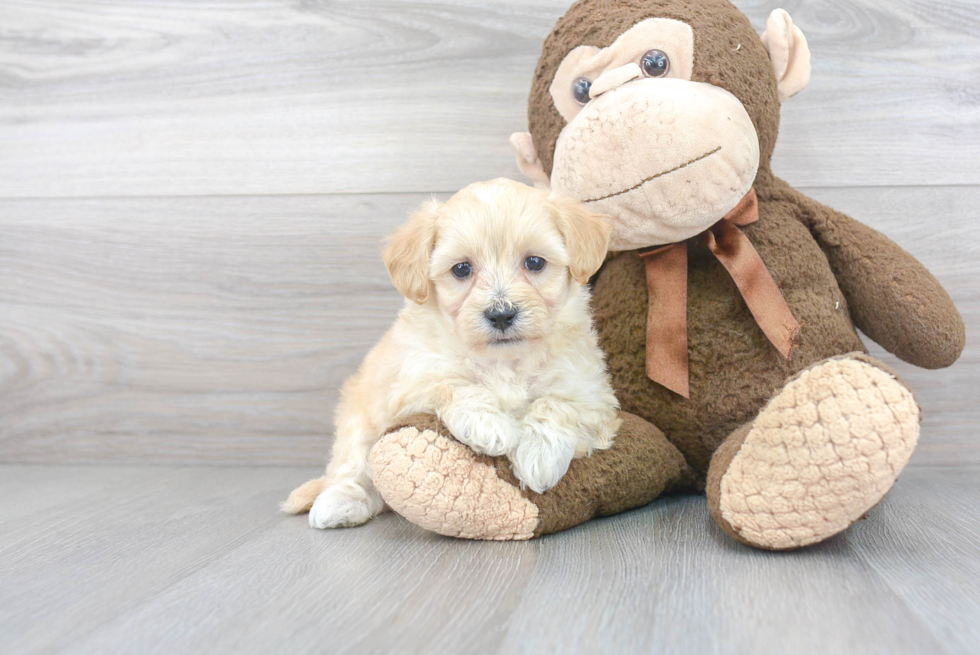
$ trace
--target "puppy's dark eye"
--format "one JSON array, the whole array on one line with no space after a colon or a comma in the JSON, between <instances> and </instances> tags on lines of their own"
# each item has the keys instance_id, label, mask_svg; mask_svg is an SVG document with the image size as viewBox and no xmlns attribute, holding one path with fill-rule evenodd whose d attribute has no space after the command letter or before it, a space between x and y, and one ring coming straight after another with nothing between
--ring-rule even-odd
<instances>
[{"instance_id":1,"label":"puppy's dark eye","mask_svg":"<svg viewBox=\"0 0 980 655\"><path fill-rule=\"evenodd\" d=\"M645 53L640 61L640 66L645 76L654 78L666 75L669 70L669 60L666 54L662 50L654 49Z\"/></svg>"},{"instance_id":2,"label":"puppy's dark eye","mask_svg":"<svg viewBox=\"0 0 980 655\"><path fill-rule=\"evenodd\" d=\"M536 256L531 256L526 258L524 264L525 268L531 271L536 272L540 271L544 268L546 264L546 260L540 257Z\"/></svg>"},{"instance_id":3,"label":"puppy's dark eye","mask_svg":"<svg viewBox=\"0 0 980 655\"><path fill-rule=\"evenodd\" d=\"M575 99L579 104L584 105L588 103L590 99L590 90L592 82L586 78L582 77L577 79L573 82L572 89L573 95Z\"/></svg>"},{"instance_id":4,"label":"puppy's dark eye","mask_svg":"<svg viewBox=\"0 0 980 655\"><path fill-rule=\"evenodd\" d=\"M454 265L451 270L453 275L458 279L464 279L470 276L472 269L470 264L466 262L462 262Z\"/></svg>"}]
</instances>

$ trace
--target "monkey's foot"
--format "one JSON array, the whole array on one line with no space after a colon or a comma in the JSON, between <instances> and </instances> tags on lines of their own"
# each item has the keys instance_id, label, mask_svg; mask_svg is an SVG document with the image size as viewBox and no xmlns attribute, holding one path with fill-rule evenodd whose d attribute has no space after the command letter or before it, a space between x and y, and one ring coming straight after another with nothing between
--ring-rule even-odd
<instances>
[{"instance_id":1,"label":"monkey's foot","mask_svg":"<svg viewBox=\"0 0 980 655\"><path fill-rule=\"evenodd\" d=\"M374 483L389 507L418 526L448 536L476 539L499 540L527 539L573 527L595 516L612 514L648 503L666 491L694 486L697 479L679 452L656 427L632 415L621 413L623 422L612 448L573 461L564 477L542 495L520 487L507 458L479 456L454 439L434 415L415 415L394 428L372 448L371 461Z\"/></svg>"},{"instance_id":2,"label":"monkey's foot","mask_svg":"<svg viewBox=\"0 0 980 655\"><path fill-rule=\"evenodd\" d=\"M520 489L498 477L491 458L480 456L448 435L436 421L417 420L418 426L402 427L384 436L372 449L371 462L374 484L392 510L419 526L446 536L473 539L500 540L520 540L532 538L538 525L538 507L523 496Z\"/></svg>"},{"instance_id":3,"label":"monkey's foot","mask_svg":"<svg viewBox=\"0 0 980 655\"><path fill-rule=\"evenodd\" d=\"M870 357L857 354L818 363L789 381L752 422L737 430L714 454L709 472L707 491L712 514L722 528L741 542L766 549L781 550L817 543L846 529L875 505L889 491L914 450L919 432L920 410L909 388Z\"/></svg>"}]
</instances>

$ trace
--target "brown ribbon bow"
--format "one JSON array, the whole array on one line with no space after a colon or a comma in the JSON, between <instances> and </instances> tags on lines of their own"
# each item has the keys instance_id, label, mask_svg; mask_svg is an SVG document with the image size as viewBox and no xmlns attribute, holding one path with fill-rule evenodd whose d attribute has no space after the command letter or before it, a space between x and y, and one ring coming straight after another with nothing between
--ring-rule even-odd
<instances>
[{"instance_id":1,"label":"brown ribbon bow","mask_svg":"<svg viewBox=\"0 0 980 655\"><path fill-rule=\"evenodd\" d=\"M759 220L758 200L754 188L722 219L707 230L689 240L640 250L637 254L645 260L649 304L646 340L646 373L652 380L689 399L689 370L687 336L687 299L688 241L701 239L730 274L757 323L774 346L788 359L792 348L792 340L800 327L761 258L748 238L739 228Z\"/></svg>"}]
</instances>

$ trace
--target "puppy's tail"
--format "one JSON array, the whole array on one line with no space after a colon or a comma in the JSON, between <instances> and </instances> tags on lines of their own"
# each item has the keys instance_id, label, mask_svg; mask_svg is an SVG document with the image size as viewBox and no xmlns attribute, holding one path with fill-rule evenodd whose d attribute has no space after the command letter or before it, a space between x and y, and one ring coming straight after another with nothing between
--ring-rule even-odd
<instances>
[{"instance_id":1,"label":"puppy's tail","mask_svg":"<svg viewBox=\"0 0 980 655\"><path fill-rule=\"evenodd\" d=\"M324 488L326 477L321 477L309 481L292 491L287 499L280 506L281 511L290 514L297 514L309 511L318 495L321 493Z\"/></svg>"}]
</instances>

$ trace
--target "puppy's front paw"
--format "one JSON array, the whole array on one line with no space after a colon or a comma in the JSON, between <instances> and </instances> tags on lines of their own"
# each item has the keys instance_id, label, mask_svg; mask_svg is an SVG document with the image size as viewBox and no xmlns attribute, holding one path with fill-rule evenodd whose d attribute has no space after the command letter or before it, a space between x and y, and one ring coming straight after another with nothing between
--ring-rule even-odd
<instances>
[{"instance_id":1,"label":"puppy's front paw","mask_svg":"<svg viewBox=\"0 0 980 655\"><path fill-rule=\"evenodd\" d=\"M542 493L557 484L567 471L575 452L575 442L574 437L540 422L525 422L524 426L525 430L515 450L510 456L513 472L525 486L538 493Z\"/></svg>"},{"instance_id":2,"label":"puppy's front paw","mask_svg":"<svg viewBox=\"0 0 980 655\"><path fill-rule=\"evenodd\" d=\"M447 426L455 438L468 446L477 453L492 456L497 456L505 454L513 450L517 441L517 427L514 421L505 415L491 412L474 411L453 422L445 421Z\"/></svg>"},{"instance_id":3,"label":"puppy's front paw","mask_svg":"<svg viewBox=\"0 0 980 655\"><path fill-rule=\"evenodd\" d=\"M367 522L373 515L368 499L354 497L343 490L336 487L328 487L315 500L309 514L309 522L311 527L321 529L358 526Z\"/></svg>"}]
</instances>

